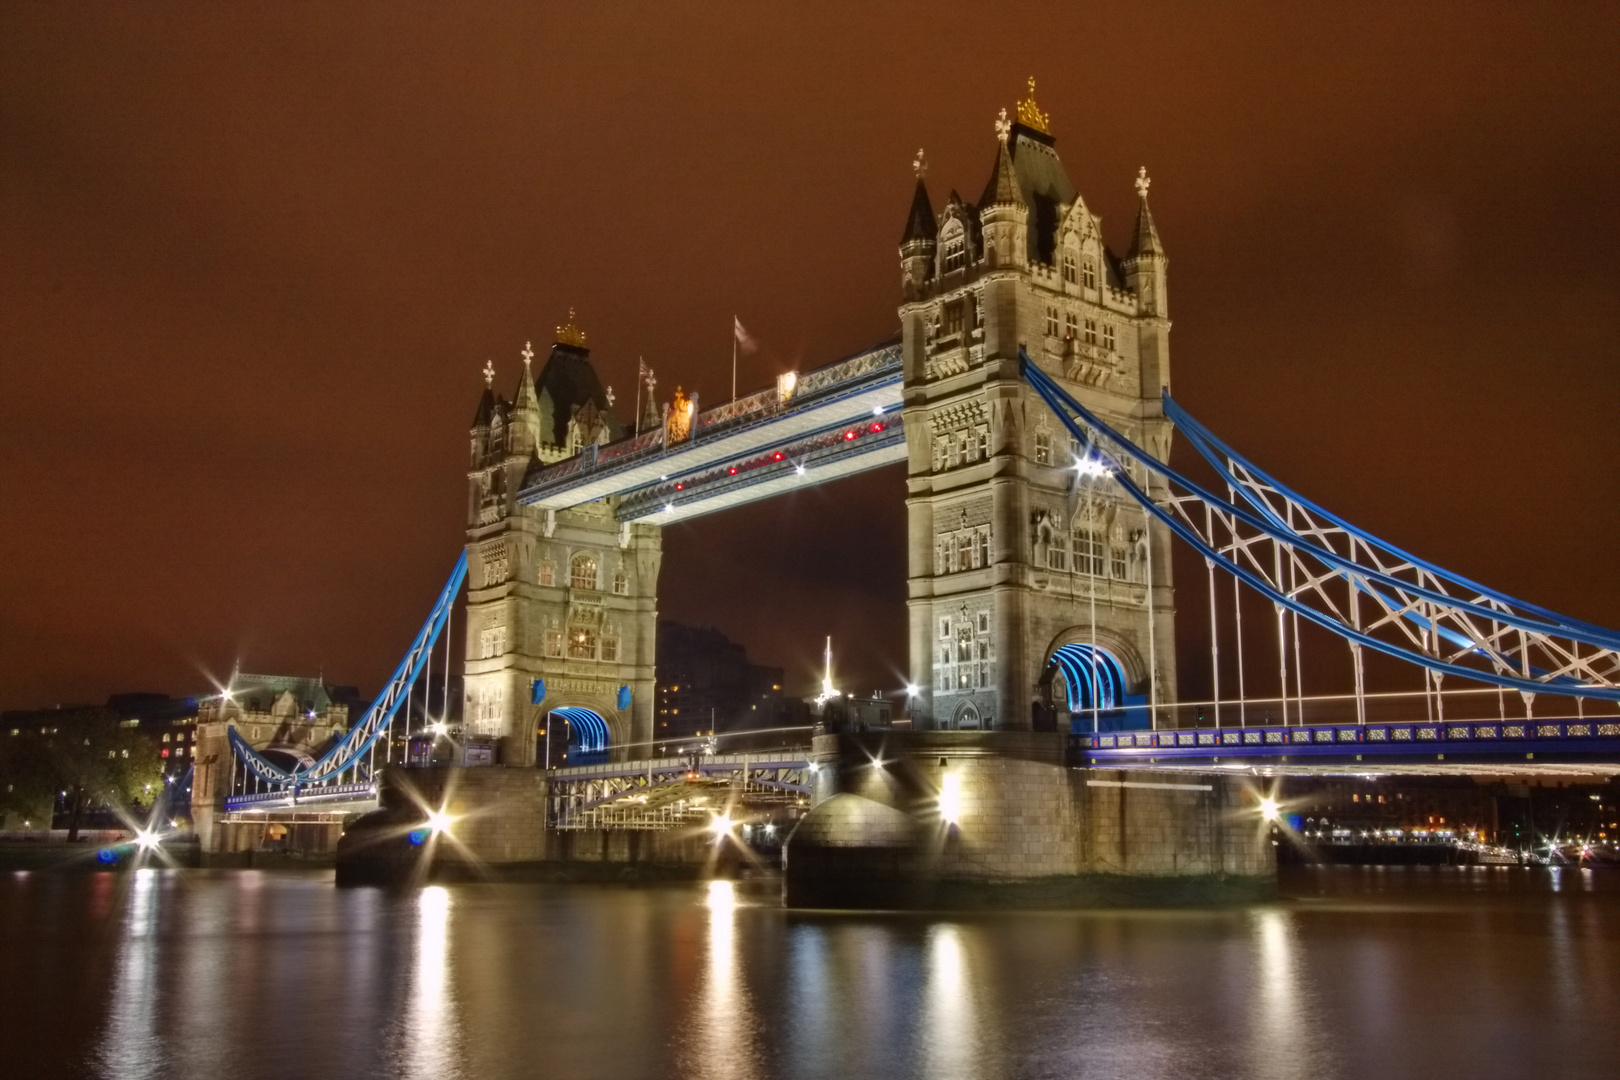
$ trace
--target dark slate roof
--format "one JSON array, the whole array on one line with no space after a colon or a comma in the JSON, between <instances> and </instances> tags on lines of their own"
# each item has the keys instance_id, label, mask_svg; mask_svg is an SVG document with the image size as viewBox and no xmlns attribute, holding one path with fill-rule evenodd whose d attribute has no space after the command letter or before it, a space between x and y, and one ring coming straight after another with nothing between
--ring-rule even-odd
<instances>
[{"instance_id":1,"label":"dark slate roof","mask_svg":"<svg viewBox=\"0 0 1620 1080\"><path fill-rule=\"evenodd\" d=\"M566 441L568 424L574 409L588 400L594 402L597 408L607 419L611 440L624 437L625 429L609 407L603 385L589 360L589 349L557 342L553 347L545 365L536 381L540 415L540 439L544 444L559 445Z\"/></svg>"},{"instance_id":2,"label":"dark slate roof","mask_svg":"<svg viewBox=\"0 0 1620 1080\"><path fill-rule=\"evenodd\" d=\"M998 140L997 157L990 177L978 203L979 207L984 208L999 204L1017 204L1026 202L1016 172L1008 146Z\"/></svg>"},{"instance_id":3,"label":"dark slate roof","mask_svg":"<svg viewBox=\"0 0 1620 1080\"><path fill-rule=\"evenodd\" d=\"M979 205L1020 201L1030 208L1029 235L1029 257L1049 265L1055 257L1056 236L1064 206L1072 206L1079 197L1057 154L1053 136L1014 123L1006 143L998 146L997 162Z\"/></svg>"},{"instance_id":4,"label":"dark slate roof","mask_svg":"<svg viewBox=\"0 0 1620 1080\"><path fill-rule=\"evenodd\" d=\"M937 235L937 223L925 183L919 176L902 240L902 245L914 241L934 241Z\"/></svg>"},{"instance_id":5,"label":"dark slate roof","mask_svg":"<svg viewBox=\"0 0 1620 1080\"><path fill-rule=\"evenodd\" d=\"M478 405L472 427L488 427L496 408L496 396L491 388L486 387Z\"/></svg>"}]
</instances>

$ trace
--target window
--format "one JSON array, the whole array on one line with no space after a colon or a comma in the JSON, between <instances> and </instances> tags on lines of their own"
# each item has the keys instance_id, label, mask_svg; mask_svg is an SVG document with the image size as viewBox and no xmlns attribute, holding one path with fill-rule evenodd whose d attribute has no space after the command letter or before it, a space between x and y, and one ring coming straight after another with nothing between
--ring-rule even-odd
<instances>
[{"instance_id":1,"label":"window","mask_svg":"<svg viewBox=\"0 0 1620 1080\"><path fill-rule=\"evenodd\" d=\"M1102 341L1104 348L1110 351L1115 351L1116 345L1115 328L1113 324L1105 322L1102 328Z\"/></svg>"},{"instance_id":2,"label":"window","mask_svg":"<svg viewBox=\"0 0 1620 1080\"><path fill-rule=\"evenodd\" d=\"M563 635L561 631L553 630L546 632L544 649L546 657L562 657L564 652L563 645Z\"/></svg>"},{"instance_id":3,"label":"window","mask_svg":"<svg viewBox=\"0 0 1620 1080\"><path fill-rule=\"evenodd\" d=\"M942 333L945 336L960 335L964 328L964 301L958 300L945 305Z\"/></svg>"},{"instance_id":4,"label":"window","mask_svg":"<svg viewBox=\"0 0 1620 1080\"><path fill-rule=\"evenodd\" d=\"M1078 279L1076 259L1072 254L1065 253L1062 260L1062 275L1064 282L1072 284L1077 283Z\"/></svg>"},{"instance_id":5,"label":"window","mask_svg":"<svg viewBox=\"0 0 1620 1080\"><path fill-rule=\"evenodd\" d=\"M628 576L626 571L622 564L616 568L613 576L612 589L613 593L619 595L628 595Z\"/></svg>"},{"instance_id":6,"label":"window","mask_svg":"<svg viewBox=\"0 0 1620 1080\"><path fill-rule=\"evenodd\" d=\"M1054 306L1046 306L1046 336L1051 337L1057 337L1059 333L1058 309Z\"/></svg>"},{"instance_id":7,"label":"window","mask_svg":"<svg viewBox=\"0 0 1620 1080\"><path fill-rule=\"evenodd\" d=\"M974 567L978 568L989 565L988 534L988 527L975 531L975 547L973 563Z\"/></svg>"},{"instance_id":8,"label":"window","mask_svg":"<svg viewBox=\"0 0 1620 1080\"><path fill-rule=\"evenodd\" d=\"M1090 258L1086 258L1083 264L1083 283L1085 288L1090 289L1095 289L1097 284L1096 277L1095 261Z\"/></svg>"},{"instance_id":9,"label":"window","mask_svg":"<svg viewBox=\"0 0 1620 1080\"><path fill-rule=\"evenodd\" d=\"M982 635L989 633L989 616L988 612L980 612L978 616L978 632ZM986 651L981 654L982 658L987 658L987 643L984 650Z\"/></svg>"},{"instance_id":10,"label":"window","mask_svg":"<svg viewBox=\"0 0 1620 1080\"><path fill-rule=\"evenodd\" d=\"M1061 571L1067 569L1067 554L1061 536L1054 535L1049 538L1047 546L1047 565L1049 569Z\"/></svg>"},{"instance_id":11,"label":"window","mask_svg":"<svg viewBox=\"0 0 1620 1080\"><path fill-rule=\"evenodd\" d=\"M1037 463L1049 465L1052 463L1052 440L1049 432L1039 431L1034 434L1034 458Z\"/></svg>"},{"instance_id":12,"label":"window","mask_svg":"<svg viewBox=\"0 0 1620 1080\"><path fill-rule=\"evenodd\" d=\"M989 457L989 432L988 428L980 428L978 432L978 440L979 456L981 459Z\"/></svg>"},{"instance_id":13,"label":"window","mask_svg":"<svg viewBox=\"0 0 1620 1080\"><path fill-rule=\"evenodd\" d=\"M944 242L942 252L944 273L963 268L966 262L966 251L965 238L959 234L947 236Z\"/></svg>"},{"instance_id":14,"label":"window","mask_svg":"<svg viewBox=\"0 0 1620 1080\"><path fill-rule=\"evenodd\" d=\"M593 630L586 628L574 628L569 631L568 640L568 656L572 659L596 659L597 636Z\"/></svg>"},{"instance_id":15,"label":"window","mask_svg":"<svg viewBox=\"0 0 1620 1080\"><path fill-rule=\"evenodd\" d=\"M162 736L161 741L164 743L170 743L170 734L164 733Z\"/></svg>"},{"instance_id":16,"label":"window","mask_svg":"<svg viewBox=\"0 0 1620 1080\"><path fill-rule=\"evenodd\" d=\"M616 662L618 658L618 638L613 635L603 635L601 642L601 660L605 662Z\"/></svg>"},{"instance_id":17,"label":"window","mask_svg":"<svg viewBox=\"0 0 1620 1080\"><path fill-rule=\"evenodd\" d=\"M1065 313L1065 337L1069 340L1074 340L1079 338L1079 328L1078 315L1073 311Z\"/></svg>"},{"instance_id":18,"label":"window","mask_svg":"<svg viewBox=\"0 0 1620 1080\"><path fill-rule=\"evenodd\" d=\"M509 563L506 544L495 544L483 549L484 579L486 586L502 583L508 579Z\"/></svg>"},{"instance_id":19,"label":"window","mask_svg":"<svg viewBox=\"0 0 1620 1080\"><path fill-rule=\"evenodd\" d=\"M1124 579L1127 575L1127 558L1126 549L1122 547L1113 547L1111 551L1110 564L1110 574L1117 579Z\"/></svg>"},{"instance_id":20,"label":"window","mask_svg":"<svg viewBox=\"0 0 1620 1080\"><path fill-rule=\"evenodd\" d=\"M570 583L573 588L580 589L594 590L598 588L598 565L595 556L589 553L578 553L570 561Z\"/></svg>"},{"instance_id":21,"label":"window","mask_svg":"<svg viewBox=\"0 0 1620 1080\"><path fill-rule=\"evenodd\" d=\"M940 635L941 639L948 640L951 636L951 621L949 617L940 618Z\"/></svg>"},{"instance_id":22,"label":"window","mask_svg":"<svg viewBox=\"0 0 1620 1080\"><path fill-rule=\"evenodd\" d=\"M971 534L962 534L956 538L956 565L961 570L968 570L972 564L973 550L973 543Z\"/></svg>"},{"instance_id":23,"label":"window","mask_svg":"<svg viewBox=\"0 0 1620 1080\"><path fill-rule=\"evenodd\" d=\"M1099 533L1084 528L1074 530L1074 560L1076 572L1099 576L1104 573L1104 556L1105 548Z\"/></svg>"},{"instance_id":24,"label":"window","mask_svg":"<svg viewBox=\"0 0 1620 1080\"><path fill-rule=\"evenodd\" d=\"M1088 345L1097 345L1097 324L1095 319L1088 318L1084 322L1084 342Z\"/></svg>"},{"instance_id":25,"label":"window","mask_svg":"<svg viewBox=\"0 0 1620 1080\"><path fill-rule=\"evenodd\" d=\"M538 579L538 583L543 586L551 586L555 584L555 569L553 564L549 559L544 561L540 565Z\"/></svg>"},{"instance_id":26,"label":"window","mask_svg":"<svg viewBox=\"0 0 1620 1080\"><path fill-rule=\"evenodd\" d=\"M496 626L482 630L480 637L480 658L493 658L504 655L506 651L506 626Z\"/></svg>"}]
</instances>

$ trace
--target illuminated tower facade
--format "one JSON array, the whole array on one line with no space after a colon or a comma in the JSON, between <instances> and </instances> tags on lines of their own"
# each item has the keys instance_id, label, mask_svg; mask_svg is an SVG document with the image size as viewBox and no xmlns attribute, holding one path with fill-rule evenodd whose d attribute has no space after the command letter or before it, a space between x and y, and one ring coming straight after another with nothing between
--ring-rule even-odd
<instances>
[{"instance_id":1,"label":"illuminated tower facade","mask_svg":"<svg viewBox=\"0 0 1620 1080\"><path fill-rule=\"evenodd\" d=\"M630 745L646 746L652 735L657 580L661 561L661 529L655 525L618 522L611 499L558 511L534 509L516 501L530 470L594 449L625 434L571 313L537 376L532 368L534 353L525 345L522 372L511 401L496 393L493 367L485 365L486 386L471 428L467 530L468 581L463 721L468 734L498 736L506 765L533 765L549 724L553 764L583 755L619 754Z\"/></svg>"},{"instance_id":2,"label":"illuminated tower facade","mask_svg":"<svg viewBox=\"0 0 1620 1080\"><path fill-rule=\"evenodd\" d=\"M1162 413L1160 393L1169 384L1167 262L1149 207L1146 171L1137 176L1137 220L1127 255L1120 259L1104 245L1100 218L1088 208L1066 173L1032 82L1014 122L1000 114L991 176L976 204L952 192L936 213L918 154L916 190L901 242L905 425L908 443L909 617L911 678L920 690L913 711L919 725L942 730L1146 726L1149 703L1167 704L1175 690L1173 595L1167 535L1091 460L1019 375L1019 347L1082 403L1162 460L1168 455L1172 428Z\"/></svg>"}]
</instances>

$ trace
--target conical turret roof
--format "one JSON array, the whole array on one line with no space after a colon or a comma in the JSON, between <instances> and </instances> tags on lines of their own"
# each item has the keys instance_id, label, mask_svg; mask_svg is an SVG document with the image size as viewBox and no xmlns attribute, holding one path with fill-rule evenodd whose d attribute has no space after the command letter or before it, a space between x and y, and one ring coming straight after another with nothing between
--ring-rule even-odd
<instances>
[{"instance_id":1,"label":"conical turret roof","mask_svg":"<svg viewBox=\"0 0 1620 1080\"><path fill-rule=\"evenodd\" d=\"M1165 252L1160 241L1149 205L1147 194L1150 183L1144 166L1139 172L1136 185L1139 196L1139 205L1134 236L1126 258L1132 259L1147 255L1163 256Z\"/></svg>"},{"instance_id":2,"label":"conical turret roof","mask_svg":"<svg viewBox=\"0 0 1620 1080\"><path fill-rule=\"evenodd\" d=\"M926 187L924 179L919 175L902 240L902 245L915 241L933 242L937 235L937 222Z\"/></svg>"}]
</instances>

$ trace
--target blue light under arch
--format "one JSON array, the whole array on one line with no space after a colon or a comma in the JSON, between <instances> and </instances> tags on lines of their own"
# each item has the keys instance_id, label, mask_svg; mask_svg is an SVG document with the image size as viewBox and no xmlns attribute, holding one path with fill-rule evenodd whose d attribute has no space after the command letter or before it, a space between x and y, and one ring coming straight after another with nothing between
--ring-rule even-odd
<instances>
[{"instance_id":1,"label":"blue light under arch","mask_svg":"<svg viewBox=\"0 0 1620 1080\"><path fill-rule=\"evenodd\" d=\"M1067 690L1068 708L1071 713L1114 710L1122 708L1127 704L1125 673L1119 660L1105 649L1087 644L1071 643L1057 648L1052 658L1062 672Z\"/></svg>"},{"instance_id":2,"label":"blue light under arch","mask_svg":"<svg viewBox=\"0 0 1620 1080\"><path fill-rule=\"evenodd\" d=\"M607 723L601 715L590 709L579 707L562 707L551 710L551 715L568 722L568 758L571 764L580 764L582 755L604 755L608 749L610 741L610 731Z\"/></svg>"}]
</instances>

